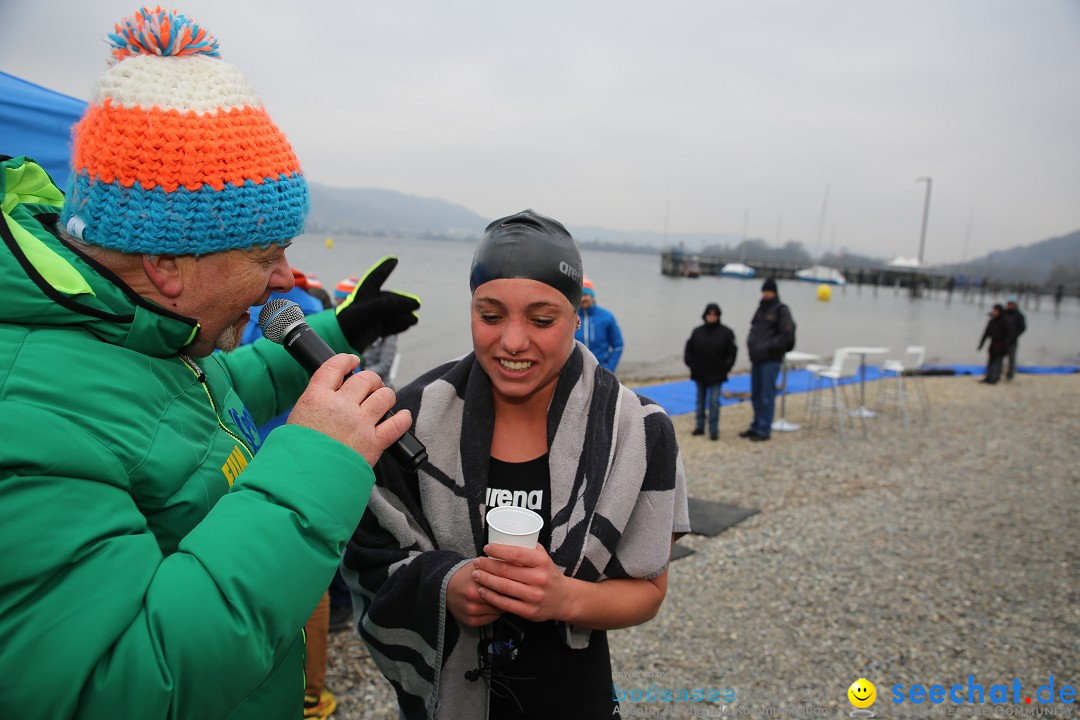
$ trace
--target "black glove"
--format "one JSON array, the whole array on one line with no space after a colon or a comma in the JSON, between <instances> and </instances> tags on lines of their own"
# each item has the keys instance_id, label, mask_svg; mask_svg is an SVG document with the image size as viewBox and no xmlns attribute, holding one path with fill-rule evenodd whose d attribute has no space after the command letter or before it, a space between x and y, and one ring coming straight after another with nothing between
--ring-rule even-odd
<instances>
[{"instance_id":1,"label":"black glove","mask_svg":"<svg viewBox=\"0 0 1080 720\"><path fill-rule=\"evenodd\" d=\"M381 286L399 262L395 256L387 256L370 267L354 290L336 309L339 325L349 344L361 353L378 338L401 333L418 322L419 297L410 294L381 290Z\"/></svg>"}]
</instances>

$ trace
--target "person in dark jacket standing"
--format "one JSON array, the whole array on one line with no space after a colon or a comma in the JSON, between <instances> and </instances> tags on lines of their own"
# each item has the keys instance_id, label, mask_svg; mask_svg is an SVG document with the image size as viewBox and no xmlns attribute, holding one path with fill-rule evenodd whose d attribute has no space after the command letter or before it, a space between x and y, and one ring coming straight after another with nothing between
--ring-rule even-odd
<instances>
[{"instance_id":1,"label":"person in dark jacket standing","mask_svg":"<svg viewBox=\"0 0 1080 720\"><path fill-rule=\"evenodd\" d=\"M1011 381L1015 374L1018 343L1018 337L1026 331L1026 318L1018 309L1016 295L1009 295L1003 315L1007 330L1005 354L1008 360L1006 372L1006 380Z\"/></svg>"},{"instance_id":2,"label":"person in dark jacket standing","mask_svg":"<svg viewBox=\"0 0 1080 720\"><path fill-rule=\"evenodd\" d=\"M707 404L710 439L716 441L718 437L721 389L737 356L737 348L733 331L720 323L721 311L719 304L709 302L702 315L704 323L694 329L685 346L684 361L691 371L691 378L697 385L696 424L692 435L704 435Z\"/></svg>"},{"instance_id":3,"label":"person in dark jacket standing","mask_svg":"<svg viewBox=\"0 0 1080 720\"><path fill-rule=\"evenodd\" d=\"M987 368L985 377L980 381L987 384L995 384L999 381L1009 333L1008 325L1004 317L1004 308L999 304L995 304L990 313L990 318L987 324L977 349L981 349L989 339Z\"/></svg>"},{"instance_id":4,"label":"person in dark jacket standing","mask_svg":"<svg viewBox=\"0 0 1080 720\"><path fill-rule=\"evenodd\" d=\"M755 441L768 440L771 434L776 391L776 381L784 355L795 346L795 323L788 307L779 301L777 285L772 277L763 282L761 302L752 320L747 342L752 368L752 399L754 418L750 427L739 436Z\"/></svg>"}]
</instances>

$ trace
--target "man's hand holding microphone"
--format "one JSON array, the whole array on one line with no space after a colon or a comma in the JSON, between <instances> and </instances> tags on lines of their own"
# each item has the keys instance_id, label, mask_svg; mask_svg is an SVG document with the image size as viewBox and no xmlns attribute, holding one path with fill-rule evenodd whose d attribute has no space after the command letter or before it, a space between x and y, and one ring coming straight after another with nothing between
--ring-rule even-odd
<instances>
[{"instance_id":1,"label":"man's hand holding microphone","mask_svg":"<svg viewBox=\"0 0 1080 720\"><path fill-rule=\"evenodd\" d=\"M389 414L396 399L393 391L385 387L378 375L369 371L355 372L361 362L356 355L334 352L305 321L301 309L289 300L270 300L260 313L259 322L265 337L282 345L313 377L290 414L288 422L305 426L326 434L355 449L373 466L388 447L397 462L407 469L414 470L427 460L426 449L408 431L412 421L410 413ZM340 328L351 346L361 352L379 337L400 333L418 322L419 299L415 295L382 290L381 286L397 264L397 258L385 257L371 267L354 290L337 308L336 314Z\"/></svg>"},{"instance_id":2,"label":"man's hand holding microphone","mask_svg":"<svg viewBox=\"0 0 1080 720\"><path fill-rule=\"evenodd\" d=\"M364 371L354 374L360 360L355 356L343 353L332 356L314 372L306 389L297 402L289 416L288 422L308 427L334 438L358 451L373 468L382 453L406 433L412 424L411 414L406 410L392 415L383 422L382 419L394 404L395 398L393 391L385 387L376 372Z\"/></svg>"}]
</instances>

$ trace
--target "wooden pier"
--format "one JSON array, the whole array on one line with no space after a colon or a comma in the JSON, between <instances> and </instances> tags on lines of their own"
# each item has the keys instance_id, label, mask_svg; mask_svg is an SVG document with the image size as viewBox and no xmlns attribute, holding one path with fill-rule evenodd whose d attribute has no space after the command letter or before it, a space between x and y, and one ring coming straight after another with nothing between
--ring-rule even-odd
<instances>
[{"instance_id":1,"label":"wooden pier","mask_svg":"<svg viewBox=\"0 0 1080 720\"><path fill-rule=\"evenodd\" d=\"M944 291L951 294L955 290L975 291L982 294L1014 293L1018 295L1053 295L1057 292L1067 296L1080 296L1080 288L1056 289L1041 285L1008 282L989 277L964 279L944 272L923 268L875 268L837 267L849 285L868 285L878 287L904 287L912 297L919 297L928 291ZM723 265L740 262L754 269L756 278L795 279L795 272L808 267L808 263L783 263L771 261L757 261L730 256L690 253L676 248L663 251L661 258L661 274L678 277L719 275ZM1055 302L1060 303L1061 298L1057 297Z\"/></svg>"}]
</instances>

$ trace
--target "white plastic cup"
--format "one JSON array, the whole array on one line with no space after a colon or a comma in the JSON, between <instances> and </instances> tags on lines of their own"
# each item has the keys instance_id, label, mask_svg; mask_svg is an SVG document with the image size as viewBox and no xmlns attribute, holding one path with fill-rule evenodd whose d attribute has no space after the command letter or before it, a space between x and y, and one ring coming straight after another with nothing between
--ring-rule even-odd
<instances>
[{"instance_id":1,"label":"white plastic cup","mask_svg":"<svg viewBox=\"0 0 1080 720\"><path fill-rule=\"evenodd\" d=\"M486 515L486 519L488 531L488 542L523 547L531 549L535 547L544 522L542 517L532 510L516 506L502 506L490 508Z\"/></svg>"}]
</instances>

